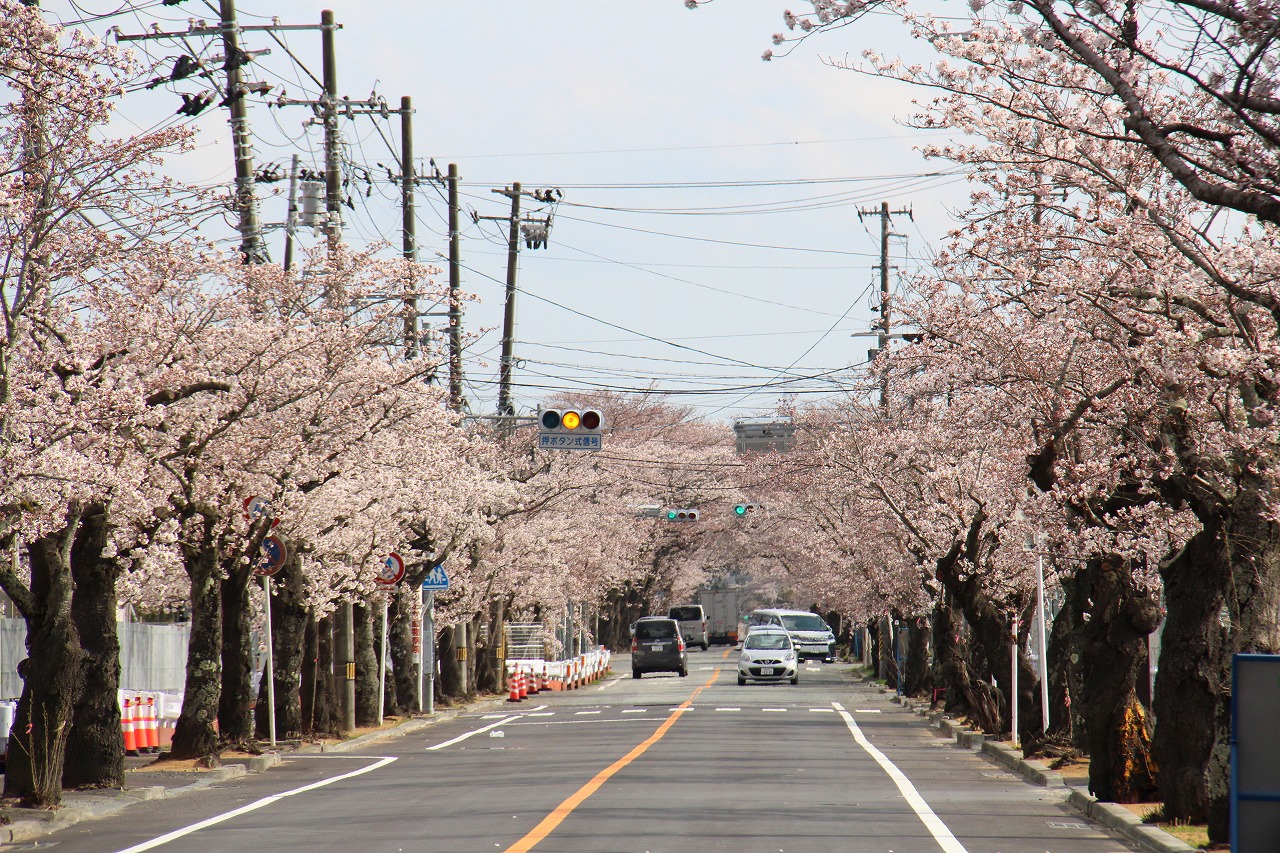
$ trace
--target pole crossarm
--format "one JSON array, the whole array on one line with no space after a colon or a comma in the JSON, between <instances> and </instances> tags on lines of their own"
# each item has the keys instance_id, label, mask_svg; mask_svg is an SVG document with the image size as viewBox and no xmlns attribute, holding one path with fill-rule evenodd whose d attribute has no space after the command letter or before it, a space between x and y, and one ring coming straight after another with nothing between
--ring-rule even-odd
<instances>
[{"instance_id":1,"label":"pole crossarm","mask_svg":"<svg viewBox=\"0 0 1280 853\"><path fill-rule=\"evenodd\" d=\"M149 33L131 34L123 34L117 25L108 30L118 42L126 42L165 39L174 39L195 36L220 36L223 32L223 27L201 20L192 23L186 30L176 31L163 31L155 30ZM237 33L252 32L273 32L327 29L325 24L302 24L290 25L275 24L267 25L236 26ZM333 29L342 29L342 24L334 24Z\"/></svg>"}]
</instances>

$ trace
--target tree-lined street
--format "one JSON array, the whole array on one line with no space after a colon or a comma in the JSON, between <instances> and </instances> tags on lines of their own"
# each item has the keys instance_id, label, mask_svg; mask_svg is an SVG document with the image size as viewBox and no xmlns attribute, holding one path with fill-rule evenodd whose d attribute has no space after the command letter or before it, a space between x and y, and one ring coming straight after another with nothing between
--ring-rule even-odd
<instances>
[{"instance_id":1,"label":"tree-lined street","mask_svg":"<svg viewBox=\"0 0 1280 853\"><path fill-rule=\"evenodd\" d=\"M244 849L269 841L273 850L464 851L507 850L604 851L883 851L930 853L940 850L1078 853L1116 853L1130 848L1065 805L1065 791L1036 787L993 762L940 737L874 687L851 682L847 665L807 665L800 685L735 685L731 657L715 648L692 655L690 676L611 677L578 692L542 694L517 705L464 714L405 737L390 737L354 752L290 756L272 770L177 800L143 804L123 816L81 825L49 837L62 851L143 850L151 840L286 793L294 793L167 842L163 850ZM854 737L853 728L911 783L906 794ZM302 792L307 785L362 770L369 771ZM629 660L620 655L614 667L625 671Z\"/></svg>"}]
</instances>

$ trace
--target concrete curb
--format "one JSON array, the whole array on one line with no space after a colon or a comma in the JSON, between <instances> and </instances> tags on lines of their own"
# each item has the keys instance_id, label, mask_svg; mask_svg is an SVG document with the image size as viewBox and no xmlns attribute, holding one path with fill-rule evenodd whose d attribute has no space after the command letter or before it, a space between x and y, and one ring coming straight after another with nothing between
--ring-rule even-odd
<instances>
[{"instance_id":1,"label":"concrete curb","mask_svg":"<svg viewBox=\"0 0 1280 853\"><path fill-rule=\"evenodd\" d=\"M1134 843L1155 853L1195 853L1195 849L1157 827L1145 823L1129 809L1114 803L1100 802L1083 790L1066 785L1062 775L1053 771L1043 762L1023 758L1020 752L1002 743L987 740L981 732L971 730L940 712L931 710L928 703L894 695L891 700L927 720L944 735L955 740L957 746L979 752L1020 774L1032 783L1051 788L1064 788L1068 793L1065 801L1088 818L1118 833Z\"/></svg>"}]
</instances>

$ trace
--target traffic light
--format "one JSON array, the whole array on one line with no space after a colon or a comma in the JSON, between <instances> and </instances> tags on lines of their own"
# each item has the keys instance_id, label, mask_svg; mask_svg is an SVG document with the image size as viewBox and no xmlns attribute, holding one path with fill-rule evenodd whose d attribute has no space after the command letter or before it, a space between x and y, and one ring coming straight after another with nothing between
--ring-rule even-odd
<instances>
[{"instance_id":1,"label":"traffic light","mask_svg":"<svg viewBox=\"0 0 1280 853\"><path fill-rule=\"evenodd\" d=\"M698 521L700 512L696 509L684 508L671 508L666 510L666 517L667 521L686 522Z\"/></svg>"},{"instance_id":2,"label":"traffic light","mask_svg":"<svg viewBox=\"0 0 1280 853\"><path fill-rule=\"evenodd\" d=\"M600 450L603 425L603 415L596 409L539 409L538 419L540 430L538 447L545 449L567 449Z\"/></svg>"},{"instance_id":3,"label":"traffic light","mask_svg":"<svg viewBox=\"0 0 1280 853\"><path fill-rule=\"evenodd\" d=\"M755 514L763 509L761 505L754 503L749 502L745 503L739 503L734 506L733 511L736 517L745 517Z\"/></svg>"}]
</instances>

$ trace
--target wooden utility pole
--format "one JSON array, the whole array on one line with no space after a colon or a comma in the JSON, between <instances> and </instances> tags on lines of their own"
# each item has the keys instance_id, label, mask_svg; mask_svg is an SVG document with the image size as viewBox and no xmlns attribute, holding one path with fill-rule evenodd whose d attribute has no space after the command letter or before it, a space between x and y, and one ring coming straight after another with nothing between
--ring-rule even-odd
<instances>
[{"instance_id":1,"label":"wooden utility pole","mask_svg":"<svg viewBox=\"0 0 1280 853\"><path fill-rule=\"evenodd\" d=\"M859 209L858 214L860 220L865 216L879 216L881 221L880 284L880 319L877 340L876 356L886 351L891 337L890 288L890 260L889 256L890 220L892 215L905 215L912 219L912 212L909 207L891 211L887 202L882 202L879 208L866 211ZM886 408L888 403L886 382L882 377L881 386L880 401L882 408Z\"/></svg>"},{"instance_id":2,"label":"wooden utility pole","mask_svg":"<svg viewBox=\"0 0 1280 853\"><path fill-rule=\"evenodd\" d=\"M234 0L220 0L220 14L226 78L226 96L230 113L230 123L235 165L235 206L239 215L239 231L241 235L241 255L244 263L264 263L269 259L262 236L258 210L253 162L252 134L248 123L246 97L241 67L247 58L239 46L239 36Z\"/></svg>"},{"instance_id":3,"label":"wooden utility pole","mask_svg":"<svg viewBox=\"0 0 1280 853\"><path fill-rule=\"evenodd\" d=\"M461 281L458 183L459 179L457 164L449 164L447 177L449 244L449 396L451 409L461 412L463 405L461 338L461 315L460 292Z\"/></svg>"},{"instance_id":4,"label":"wooden utility pole","mask_svg":"<svg viewBox=\"0 0 1280 853\"><path fill-rule=\"evenodd\" d=\"M322 52L324 93L323 104L327 221L325 227L330 255L335 253L341 241L341 180L340 135L338 131L338 105L334 13L330 10L322 10Z\"/></svg>"},{"instance_id":5,"label":"wooden utility pole","mask_svg":"<svg viewBox=\"0 0 1280 853\"><path fill-rule=\"evenodd\" d=\"M511 210L509 222L508 260L505 295L504 320L499 380L497 414L501 416L515 414L511 399L511 386L514 346L516 285L519 245L521 183L516 182L508 189L493 191L511 198Z\"/></svg>"},{"instance_id":6,"label":"wooden utility pole","mask_svg":"<svg viewBox=\"0 0 1280 853\"><path fill-rule=\"evenodd\" d=\"M416 173L413 156L412 115L411 97L402 96L400 109L401 131L402 250L404 258L412 262L417 262L416 223L414 196L416 189ZM405 283L404 312L404 337L406 359L415 359L419 353L419 342L417 282L411 279Z\"/></svg>"}]
</instances>

